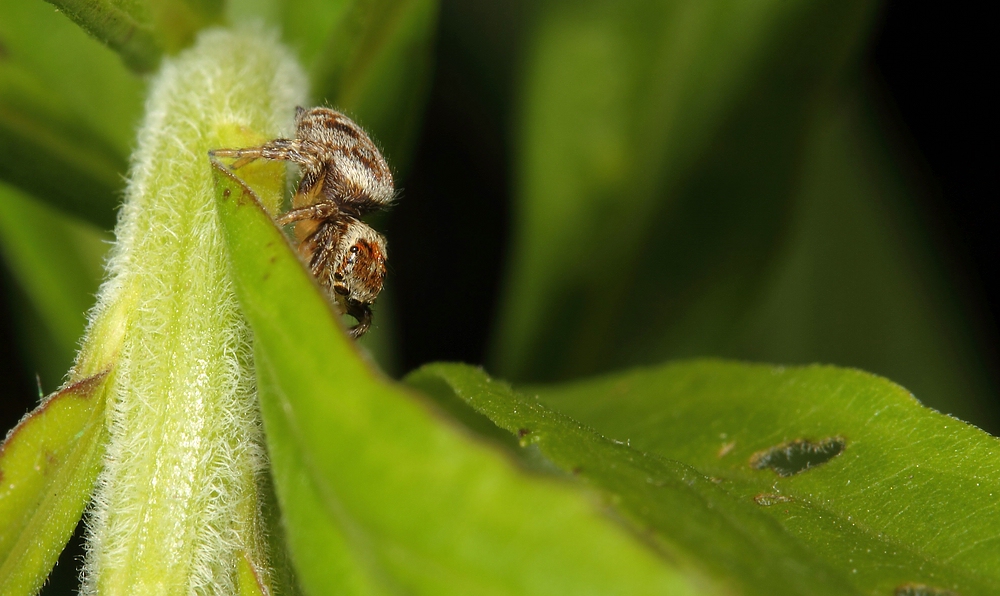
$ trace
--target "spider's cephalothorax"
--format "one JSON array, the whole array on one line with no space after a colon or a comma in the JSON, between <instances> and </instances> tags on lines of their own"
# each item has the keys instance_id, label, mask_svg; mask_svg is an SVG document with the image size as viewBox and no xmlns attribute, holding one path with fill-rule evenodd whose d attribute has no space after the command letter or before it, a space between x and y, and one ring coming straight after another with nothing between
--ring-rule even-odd
<instances>
[{"instance_id":1,"label":"spider's cephalothorax","mask_svg":"<svg viewBox=\"0 0 1000 596\"><path fill-rule=\"evenodd\" d=\"M356 339L368 330L372 317L370 307L382 289L386 271L386 245L384 237L359 219L365 214L388 207L395 196L392 175L382 155L362 129L343 114L328 108L318 107L309 109L298 108L296 112L296 139L276 139L258 147L214 150L212 156L237 158L230 167L236 169L258 158L289 161L299 166L301 178L290 210L276 220L282 225L297 222L295 233L299 243L299 251L307 261L314 276L346 313L357 319L358 324L349 331Z\"/></svg>"}]
</instances>

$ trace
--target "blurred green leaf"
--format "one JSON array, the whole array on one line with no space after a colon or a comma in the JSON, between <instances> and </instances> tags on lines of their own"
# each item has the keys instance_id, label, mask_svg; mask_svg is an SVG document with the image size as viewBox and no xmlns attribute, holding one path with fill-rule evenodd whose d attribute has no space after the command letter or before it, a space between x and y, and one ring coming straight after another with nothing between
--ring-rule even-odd
<instances>
[{"instance_id":1,"label":"blurred green leaf","mask_svg":"<svg viewBox=\"0 0 1000 596\"><path fill-rule=\"evenodd\" d=\"M108 0L47 0L91 35L120 54L123 60L129 67L138 72L147 72L153 70L158 64L163 51L146 14L146 5L141 2L112 2Z\"/></svg>"},{"instance_id":2,"label":"blurred green leaf","mask_svg":"<svg viewBox=\"0 0 1000 596\"><path fill-rule=\"evenodd\" d=\"M29 193L105 228L112 226L136 123L142 107L143 82L128 71L115 54L45 3L34 0L10 0L0 4L0 179L23 189Z\"/></svg>"},{"instance_id":3,"label":"blurred green leaf","mask_svg":"<svg viewBox=\"0 0 1000 596\"><path fill-rule=\"evenodd\" d=\"M168 53L175 53L187 47L193 43L198 32L208 26L222 24L224 15L225 0L145 0L144 3L162 43Z\"/></svg>"},{"instance_id":4,"label":"blurred green leaf","mask_svg":"<svg viewBox=\"0 0 1000 596\"><path fill-rule=\"evenodd\" d=\"M1000 441L961 422L924 408L902 388L867 373L830 367L787 368L697 360L569 384L527 388L528 397L465 365L430 365L408 376L408 382L437 394L451 392L563 468L604 489L623 513L675 550L730 580L740 594L898 594L907 584L938 587L925 593L996 594L1000 586L1000 510L995 505L1000 479Z\"/></svg>"},{"instance_id":5,"label":"blurred green leaf","mask_svg":"<svg viewBox=\"0 0 1000 596\"><path fill-rule=\"evenodd\" d=\"M82 514L101 466L106 432L104 425L108 371L77 382L52 395L10 432L0 450L0 592L6 596L29 596L37 593L73 532Z\"/></svg>"},{"instance_id":6,"label":"blurred green leaf","mask_svg":"<svg viewBox=\"0 0 1000 596\"><path fill-rule=\"evenodd\" d=\"M124 2L113 0L45 0L55 6L91 35L120 54L124 62L136 72L149 72L157 67L164 51L175 53L191 44L199 30L207 26L221 23L224 4L223 0L129 0Z\"/></svg>"},{"instance_id":7,"label":"blurred green leaf","mask_svg":"<svg viewBox=\"0 0 1000 596\"><path fill-rule=\"evenodd\" d=\"M498 373L517 379L562 378L620 366L636 337L662 337L684 322L682 309L703 308L722 326L738 312L768 266L768 256L780 238L795 182L804 125L817 89L847 56L866 28L872 9L871 2L806 2L670 1L630 0L626 2L547 2L541 7L526 54L516 138L514 243L493 357ZM655 301L656 311L642 310L633 300ZM664 354L644 353L643 360L660 360Z\"/></svg>"},{"instance_id":8,"label":"blurred green leaf","mask_svg":"<svg viewBox=\"0 0 1000 596\"><path fill-rule=\"evenodd\" d=\"M668 359L705 355L799 363L822 361L868 369L902 382L930 404L992 430L1000 427L994 396L973 332L911 211L914 194L870 122L845 103L844 80L859 80L854 65L872 18L873 2L632 2L545 5L528 55L518 139L520 150L513 254L493 354L494 367L500 375L523 380L552 380Z\"/></svg>"},{"instance_id":9,"label":"blurred green leaf","mask_svg":"<svg viewBox=\"0 0 1000 596\"><path fill-rule=\"evenodd\" d=\"M322 54L329 43L334 42L331 38L334 31L347 30L347 21L357 21L361 16L360 10L367 3L363 0L292 0L278 3L279 14L278 19L282 24L282 34L287 44L296 50L301 63L309 70L314 69L318 61L322 60ZM355 42L360 31L354 30Z\"/></svg>"},{"instance_id":10,"label":"blurred green leaf","mask_svg":"<svg viewBox=\"0 0 1000 596\"><path fill-rule=\"evenodd\" d=\"M971 321L963 317L960 302L945 277L941 255L936 253L916 214L914 183L900 167L876 122L872 107L857 90L827 93L809 126L795 200L788 213L789 224L784 240L771 257L771 265L752 301L715 343L714 351L722 356L789 363L832 362L878 372L906 386L930 406L961 418L994 433L1000 430L1000 416L995 405L996 387L991 385ZM697 353L698 340L689 335L670 348L652 338L636 343L629 358L637 360L640 353L663 353L670 349L684 353ZM703 331L712 327L704 319L697 326ZM655 302L651 297L639 307Z\"/></svg>"},{"instance_id":11,"label":"blurred green leaf","mask_svg":"<svg viewBox=\"0 0 1000 596\"><path fill-rule=\"evenodd\" d=\"M406 170L415 143L430 82L433 42L438 10L438 0L343 0L328 2L317 0L295 0L281 4L285 42L298 50L300 58L310 73L314 99L342 110L364 126L385 152L397 175Z\"/></svg>"},{"instance_id":12,"label":"blurred green leaf","mask_svg":"<svg viewBox=\"0 0 1000 596\"><path fill-rule=\"evenodd\" d=\"M253 330L258 386L275 483L296 568L306 593L543 594L694 594L689 577L682 575L606 518L572 486L523 473L493 449L477 443L440 417L418 396L383 379L361 360L323 295L250 191L223 168L217 167L217 196L238 297Z\"/></svg>"},{"instance_id":13,"label":"blurred green leaf","mask_svg":"<svg viewBox=\"0 0 1000 596\"><path fill-rule=\"evenodd\" d=\"M46 382L58 385L71 364L86 323L86 314L93 305L96 292L103 274L103 260L110 245L107 237L89 225L73 220L0 182L0 254L40 319L42 329L30 329L35 333L43 333L51 340L47 353L36 353L36 364Z\"/></svg>"}]
</instances>

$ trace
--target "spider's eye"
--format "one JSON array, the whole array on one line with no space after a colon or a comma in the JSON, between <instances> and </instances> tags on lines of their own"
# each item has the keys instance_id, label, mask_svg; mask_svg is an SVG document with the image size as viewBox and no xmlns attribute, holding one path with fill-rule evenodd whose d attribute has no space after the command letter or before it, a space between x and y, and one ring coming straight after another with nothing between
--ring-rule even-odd
<instances>
[{"instance_id":1,"label":"spider's eye","mask_svg":"<svg viewBox=\"0 0 1000 596\"><path fill-rule=\"evenodd\" d=\"M357 245L353 245L355 246L351 246L350 251L352 253L358 253L359 249Z\"/></svg>"},{"instance_id":2,"label":"spider's eye","mask_svg":"<svg viewBox=\"0 0 1000 596\"><path fill-rule=\"evenodd\" d=\"M341 272L337 272L335 273L334 274L334 279L338 281L342 281L344 278L343 274L339 273Z\"/></svg>"}]
</instances>

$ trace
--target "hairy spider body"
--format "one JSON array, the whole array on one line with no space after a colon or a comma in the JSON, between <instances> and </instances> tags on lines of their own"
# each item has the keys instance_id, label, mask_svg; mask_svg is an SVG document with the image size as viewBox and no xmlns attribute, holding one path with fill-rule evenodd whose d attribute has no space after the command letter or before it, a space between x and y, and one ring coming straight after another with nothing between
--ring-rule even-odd
<instances>
[{"instance_id":1,"label":"hairy spider body","mask_svg":"<svg viewBox=\"0 0 1000 596\"><path fill-rule=\"evenodd\" d=\"M321 107L306 109L296 109L296 139L274 139L258 147L213 150L211 156L237 158L230 167L236 169L257 159L290 161L300 167L301 178L292 202L292 208L276 220L281 225L296 223L295 235L299 242L299 250L314 276L346 313L357 319L358 324L349 330L355 339L364 334L371 325L371 306L382 289L386 272L386 245L384 237L359 219L365 214L388 207L394 198L393 176L383 157L366 133L355 123L338 111Z\"/></svg>"}]
</instances>

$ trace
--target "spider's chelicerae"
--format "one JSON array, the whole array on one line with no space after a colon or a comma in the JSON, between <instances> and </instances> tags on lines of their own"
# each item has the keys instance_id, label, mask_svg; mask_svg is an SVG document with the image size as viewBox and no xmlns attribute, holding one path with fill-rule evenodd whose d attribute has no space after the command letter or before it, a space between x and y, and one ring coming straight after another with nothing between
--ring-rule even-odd
<instances>
[{"instance_id":1,"label":"spider's chelicerae","mask_svg":"<svg viewBox=\"0 0 1000 596\"><path fill-rule=\"evenodd\" d=\"M337 111L322 107L296 109L296 139L274 139L258 147L213 150L211 156L236 158L229 168L236 169L257 159L282 160L294 163L300 167L301 178L290 209L276 220L281 225L297 222L295 231L300 251L319 283L328 290L344 311L358 321L350 330L351 337L358 338L368 330L372 319L371 306L382 289L386 271L386 243L384 237L359 219L365 214L388 207L395 196L392 175L382 155L368 136L356 123Z\"/></svg>"}]
</instances>

